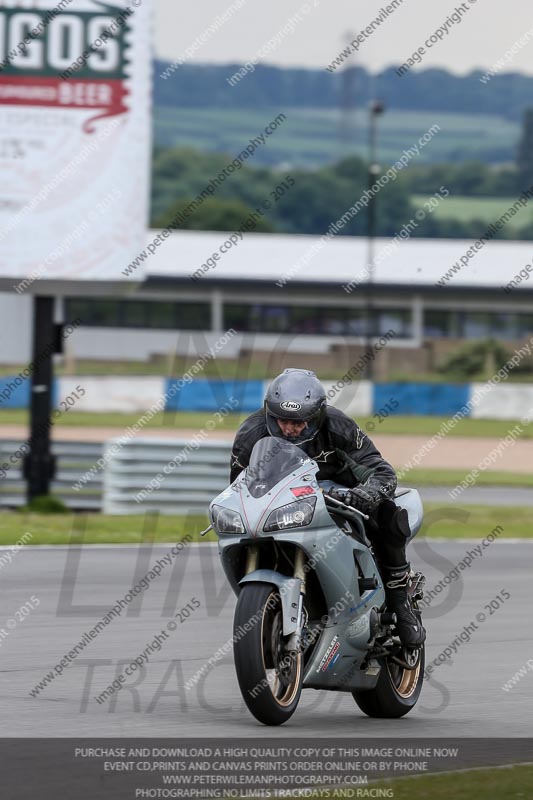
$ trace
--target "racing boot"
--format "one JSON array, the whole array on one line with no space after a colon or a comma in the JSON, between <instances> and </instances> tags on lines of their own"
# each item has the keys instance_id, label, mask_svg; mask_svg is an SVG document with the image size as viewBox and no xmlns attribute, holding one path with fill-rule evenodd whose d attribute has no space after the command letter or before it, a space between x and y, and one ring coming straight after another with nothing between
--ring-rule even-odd
<instances>
[{"instance_id":1,"label":"racing boot","mask_svg":"<svg viewBox=\"0 0 533 800\"><path fill-rule=\"evenodd\" d=\"M421 646L426 637L426 631L422 624L420 612L414 608L411 595L408 590L411 583L411 573L410 564L407 563L399 567L383 567L383 575L385 583L386 603L388 611L396 614L397 620L396 629L401 642L405 647L414 648Z\"/></svg>"}]
</instances>

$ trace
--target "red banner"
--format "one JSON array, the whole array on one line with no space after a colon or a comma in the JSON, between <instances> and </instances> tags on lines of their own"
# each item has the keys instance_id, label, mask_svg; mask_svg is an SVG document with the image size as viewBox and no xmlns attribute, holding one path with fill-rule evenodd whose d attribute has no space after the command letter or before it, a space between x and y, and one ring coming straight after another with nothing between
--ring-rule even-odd
<instances>
[{"instance_id":1,"label":"red banner","mask_svg":"<svg viewBox=\"0 0 533 800\"><path fill-rule=\"evenodd\" d=\"M111 80L71 79L65 80L56 77L0 76L0 104L13 105L101 109L102 113L98 114L85 122L84 127L87 133L94 130L92 124L96 119L121 114L128 111L125 101L127 90L124 81L119 79Z\"/></svg>"}]
</instances>

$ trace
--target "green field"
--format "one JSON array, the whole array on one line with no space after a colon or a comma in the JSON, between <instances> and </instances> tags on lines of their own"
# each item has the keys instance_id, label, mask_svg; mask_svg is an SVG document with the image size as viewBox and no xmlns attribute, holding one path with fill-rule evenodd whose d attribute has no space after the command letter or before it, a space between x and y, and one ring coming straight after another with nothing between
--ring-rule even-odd
<instances>
[{"instance_id":1,"label":"green field","mask_svg":"<svg viewBox=\"0 0 533 800\"><path fill-rule=\"evenodd\" d=\"M377 426L375 418L360 417L356 420L364 430L370 422L369 435L409 435L432 436L436 434L443 423L448 421L448 417L432 416L399 416L392 415ZM73 410L62 415L55 423L55 427L67 426L127 428L139 421L141 414L101 413L84 413ZM477 437L502 438L519 422L510 420L486 420L463 418L446 435L452 437ZM166 428L170 431L182 429L200 430L212 415L208 412L166 412L157 414L146 424L145 428ZM8 409L0 411L0 425L28 424L28 412L24 410ZM236 430L240 423L248 414L230 414L217 426L217 430ZM533 422L524 428L518 439L533 439Z\"/></svg>"},{"instance_id":2,"label":"green field","mask_svg":"<svg viewBox=\"0 0 533 800\"><path fill-rule=\"evenodd\" d=\"M264 108L259 110L212 108L208 109L174 108L159 106L154 109L154 128L155 144L159 147L189 146L204 151L238 154L250 139L258 136L269 122L282 112L288 117L270 138L267 146L260 148L254 155L254 164L285 164L307 166L325 165L353 153L366 158L368 154L367 133L368 115L365 109L355 113L348 145L340 140L340 111L330 109ZM520 124L495 115L462 114L443 112L387 111L379 121L379 159L384 165L393 163L402 152L416 144L419 138L436 123L442 129L421 152L416 162L452 162L469 159L492 162L513 161L520 132Z\"/></svg>"},{"instance_id":3,"label":"green field","mask_svg":"<svg viewBox=\"0 0 533 800\"><path fill-rule=\"evenodd\" d=\"M185 517L156 515L152 513L123 516L108 516L97 514L37 514L22 512L0 512L0 545L12 545L18 542L25 533L32 533L28 545L55 544L119 544L147 542L177 542L188 534L195 541L216 541L216 535L212 532L201 538L198 533L208 525L207 517L200 515ZM500 524L504 529L498 538L533 538L533 507L494 507L435 504L427 503L424 511L434 522L420 534L429 538L443 538L452 539L463 538L482 539ZM458 509L469 513L464 522L457 521L453 515Z\"/></svg>"},{"instance_id":4,"label":"green field","mask_svg":"<svg viewBox=\"0 0 533 800\"><path fill-rule=\"evenodd\" d=\"M434 217L441 220L454 219L465 221L476 219L484 221L488 225L495 222L516 202L516 198L464 197L456 196L450 196L440 201L439 205L433 212ZM533 223L533 216L530 208L526 207L520 209L516 215L512 217L507 224L510 229L517 229ZM423 196L415 195L411 199L417 208L424 208L424 204L429 198Z\"/></svg>"},{"instance_id":5,"label":"green field","mask_svg":"<svg viewBox=\"0 0 533 800\"><path fill-rule=\"evenodd\" d=\"M533 796L533 768L530 764L496 768L486 768L439 775L426 775L406 777L393 780L368 783L367 791L391 789L394 800L530 800ZM312 794L316 798L332 798L334 789L332 788L322 794ZM381 796L369 794L365 796Z\"/></svg>"}]
</instances>

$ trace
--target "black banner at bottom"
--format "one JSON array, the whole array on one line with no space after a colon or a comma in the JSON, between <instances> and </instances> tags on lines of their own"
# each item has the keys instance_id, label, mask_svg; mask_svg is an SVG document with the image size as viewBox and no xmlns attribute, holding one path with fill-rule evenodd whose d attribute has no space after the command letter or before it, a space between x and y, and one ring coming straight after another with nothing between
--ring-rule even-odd
<instances>
[{"instance_id":1,"label":"black banner at bottom","mask_svg":"<svg viewBox=\"0 0 533 800\"><path fill-rule=\"evenodd\" d=\"M240 738L156 739L152 738L52 739L0 739L1 796L13 800L75 798L79 800L133 800L140 798L270 798L297 797L362 798L387 796L372 789L372 783L379 779L527 762L533 761L533 739L416 739L354 738Z\"/></svg>"}]
</instances>

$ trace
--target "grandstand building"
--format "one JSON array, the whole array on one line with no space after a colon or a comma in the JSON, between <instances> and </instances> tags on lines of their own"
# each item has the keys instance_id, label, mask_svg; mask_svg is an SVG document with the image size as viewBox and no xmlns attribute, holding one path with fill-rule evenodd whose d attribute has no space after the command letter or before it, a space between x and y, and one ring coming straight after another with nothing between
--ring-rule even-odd
<instances>
[{"instance_id":1,"label":"grandstand building","mask_svg":"<svg viewBox=\"0 0 533 800\"><path fill-rule=\"evenodd\" d=\"M135 269L131 269L132 294L113 293L112 284L105 295L68 297L68 293L57 296L57 320L81 319L81 324L67 342L72 356L79 359L146 360L161 354L201 352L232 327L237 333L219 357L234 358L253 349L255 358L278 359L280 367L295 353L316 367L334 362L340 351L361 349L365 344L366 321L370 315L375 338L394 330L394 337L379 358L382 374L409 367L411 371L432 369L436 360L465 340L491 337L517 344L533 336L533 285L530 242L490 242L476 250L470 241L412 239L391 245L390 240L376 239L372 283L368 277L368 241L362 238L267 234L230 234L214 232L178 231L154 246L158 231L147 231L146 249L139 260L145 273L141 284L135 284ZM0 294L0 312L10 334L0 345L0 363L25 363L30 357L31 311L29 292L43 292L44 282L35 281L24 294Z\"/></svg>"}]
</instances>

